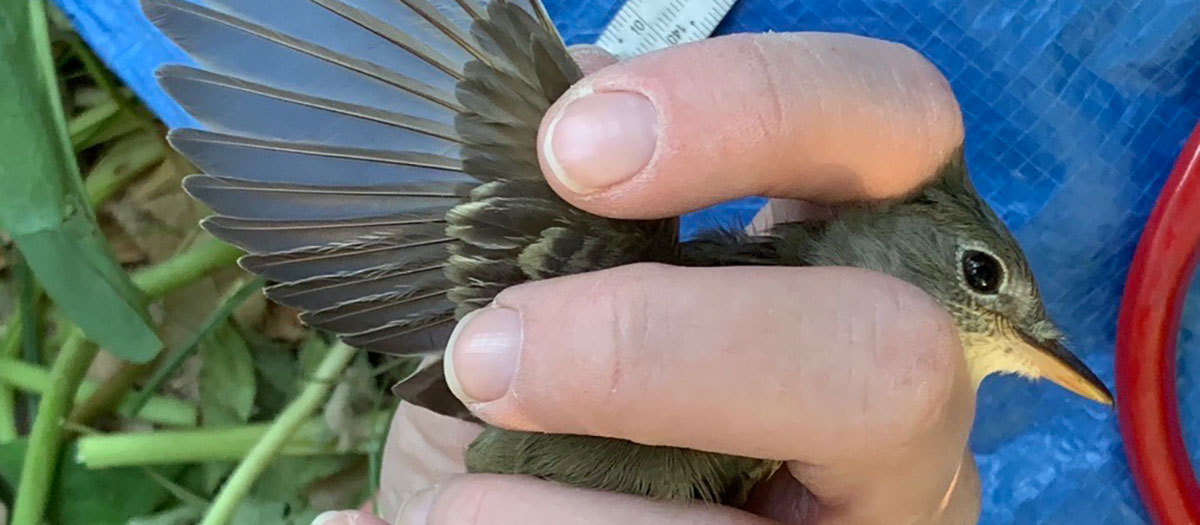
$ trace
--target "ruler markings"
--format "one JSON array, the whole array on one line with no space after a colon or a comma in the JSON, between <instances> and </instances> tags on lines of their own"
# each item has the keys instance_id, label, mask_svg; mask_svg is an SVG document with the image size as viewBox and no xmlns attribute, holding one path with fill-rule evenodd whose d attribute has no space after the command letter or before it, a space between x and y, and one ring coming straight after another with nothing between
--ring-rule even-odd
<instances>
[{"instance_id":1,"label":"ruler markings","mask_svg":"<svg viewBox=\"0 0 1200 525\"><path fill-rule=\"evenodd\" d=\"M625 58L679 44L700 40L709 36L737 0L629 0L620 9L596 43L621 58Z\"/></svg>"}]
</instances>

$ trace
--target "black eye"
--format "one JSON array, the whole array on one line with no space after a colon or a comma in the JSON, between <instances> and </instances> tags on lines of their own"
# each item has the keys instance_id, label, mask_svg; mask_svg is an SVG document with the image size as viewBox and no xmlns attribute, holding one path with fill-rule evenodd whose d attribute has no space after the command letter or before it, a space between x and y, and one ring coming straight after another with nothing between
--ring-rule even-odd
<instances>
[{"instance_id":1,"label":"black eye","mask_svg":"<svg viewBox=\"0 0 1200 525\"><path fill-rule=\"evenodd\" d=\"M999 289L1004 277L1001 264L991 255L980 251L968 250L962 254L962 269L965 281L974 291L983 294L995 294Z\"/></svg>"}]
</instances>

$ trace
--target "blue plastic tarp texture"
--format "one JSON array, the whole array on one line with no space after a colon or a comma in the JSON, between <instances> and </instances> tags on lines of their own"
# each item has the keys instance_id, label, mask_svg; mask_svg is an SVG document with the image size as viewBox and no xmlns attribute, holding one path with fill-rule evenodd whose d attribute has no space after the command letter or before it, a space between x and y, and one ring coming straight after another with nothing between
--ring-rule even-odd
<instances>
[{"instance_id":1,"label":"blue plastic tarp texture","mask_svg":"<svg viewBox=\"0 0 1200 525\"><path fill-rule=\"evenodd\" d=\"M1200 116L1200 0L740 0L716 32L813 31L848 32L902 42L927 55L948 77L965 113L968 161L979 189L1019 237L1042 284L1049 309L1072 339L1072 347L1112 386L1115 323L1125 276L1140 232L1183 141ZM983 384L972 442L984 486L982 524L1045 523L1136 524L1149 520L1133 485L1113 410L1071 396L1053 385L1006 377L989 379ZM163 63L185 61L180 51L163 40L142 16L135 0L56 0L99 54L170 126L190 121L156 86L151 72ZM1180 386L1187 443L1200 451L1200 359L1193 355L1200 342L1200 297L1192 293L1181 338ZM548 0L547 7L570 43L593 42L619 7L620 0ZM751 215L761 200L748 200L693 216L686 229Z\"/></svg>"}]
</instances>

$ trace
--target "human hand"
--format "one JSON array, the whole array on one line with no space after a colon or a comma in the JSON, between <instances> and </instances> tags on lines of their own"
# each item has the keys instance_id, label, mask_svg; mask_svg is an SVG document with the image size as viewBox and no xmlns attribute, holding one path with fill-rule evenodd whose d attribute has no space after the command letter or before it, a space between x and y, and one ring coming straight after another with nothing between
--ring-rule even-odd
<instances>
[{"instance_id":1,"label":"human hand","mask_svg":"<svg viewBox=\"0 0 1200 525\"><path fill-rule=\"evenodd\" d=\"M887 276L846 268L676 268L654 265L633 266L521 285L502 292L491 311L473 317L452 343L451 383L477 415L492 424L526 430L588 434L790 461L755 494L745 510L653 502L622 495L577 490L527 478L463 474L462 453L479 427L404 405L396 415L385 456L379 501L382 516L397 523L501 525L512 523L964 523L974 521L979 508L978 477L966 445L975 399L952 323L940 307L920 290ZM563 198L590 212L622 218L666 217L749 194L829 203L898 196L922 183L962 140L961 119L951 91L934 67L906 47L865 38L809 33L732 36L667 50L599 70L568 91L543 120L541 155L547 178ZM325 516L324 524L380 522L365 513ZM611 63L611 58L587 50L576 54L591 69Z\"/></svg>"}]
</instances>

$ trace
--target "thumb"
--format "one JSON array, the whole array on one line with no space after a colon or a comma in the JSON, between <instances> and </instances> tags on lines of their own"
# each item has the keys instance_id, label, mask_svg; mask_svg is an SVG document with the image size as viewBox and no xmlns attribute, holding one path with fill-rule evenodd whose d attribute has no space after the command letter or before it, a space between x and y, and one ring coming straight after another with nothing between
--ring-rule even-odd
<instances>
[{"instance_id":1,"label":"thumb","mask_svg":"<svg viewBox=\"0 0 1200 525\"><path fill-rule=\"evenodd\" d=\"M538 137L542 170L557 193L572 204L593 213L619 218L647 218L672 216L742 196L759 195L831 202L892 197L904 194L924 182L963 141L961 114L948 84L935 67L916 52L902 45L853 35L820 33L778 33L762 35L732 35L672 48L613 64L589 75L566 92L547 112Z\"/></svg>"}]
</instances>

